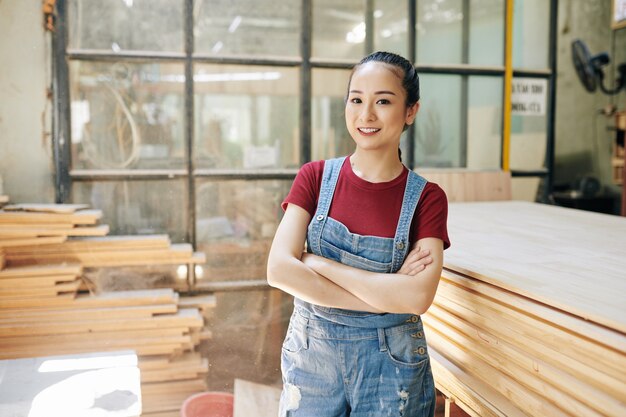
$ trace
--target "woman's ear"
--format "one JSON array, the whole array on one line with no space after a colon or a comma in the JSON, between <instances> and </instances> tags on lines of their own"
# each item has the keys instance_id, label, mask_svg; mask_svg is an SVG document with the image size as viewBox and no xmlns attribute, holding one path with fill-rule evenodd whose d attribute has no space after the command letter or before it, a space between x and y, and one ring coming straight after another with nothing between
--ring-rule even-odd
<instances>
[{"instance_id":1,"label":"woman's ear","mask_svg":"<svg viewBox=\"0 0 626 417\"><path fill-rule=\"evenodd\" d=\"M419 111L420 103L416 102L414 105L407 107L405 122L406 125L412 125L414 121L418 111Z\"/></svg>"}]
</instances>

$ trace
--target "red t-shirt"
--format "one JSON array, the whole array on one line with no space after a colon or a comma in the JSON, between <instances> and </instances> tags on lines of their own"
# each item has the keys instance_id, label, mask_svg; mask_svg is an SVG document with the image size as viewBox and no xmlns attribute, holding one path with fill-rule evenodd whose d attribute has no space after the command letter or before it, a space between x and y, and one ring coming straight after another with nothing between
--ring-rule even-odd
<instances>
[{"instance_id":1,"label":"red t-shirt","mask_svg":"<svg viewBox=\"0 0 626 417\"><path fill-rule=\"evenodd\" d=\"M408 173L406 168L398 177L388 182L372 183L357 176L353 171L349 162L342 166L330 208L329 216L345 225L350 232L363 235L394 238L400 214ZM437 184L428 182L424 188L412 221L409 237L411 244L422 238L433 237L441 239L444 243L444 250L450 246L447 230L447 221L448 205L445 193ZM294 204L304 209L313 217L316 210L322 181L324 160L306 163L299 171L289 193L281 205L284 211L288 204Z\"/></svg>"}]
</instances>

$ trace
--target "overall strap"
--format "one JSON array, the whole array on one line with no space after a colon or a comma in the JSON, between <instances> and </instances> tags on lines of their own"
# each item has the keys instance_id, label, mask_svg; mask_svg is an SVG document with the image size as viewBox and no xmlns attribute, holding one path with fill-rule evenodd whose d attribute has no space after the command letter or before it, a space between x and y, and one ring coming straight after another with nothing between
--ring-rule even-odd
<instances>
[{"instance_id":1,"label":"overall strap","mask_svg":"<svg viewBox=\"0 0 626 417\"><path fill-rule=\"evenodd\" d=\"M307 247L310 252L319 255L321 252L320 244L323 227L326 221L341 168L346 157L342 157L333 159L325 160L322 181L319 194L317 209L310 223L307 238Z\"/></svg>"},{"instance_id":2,"label":"overall strap","mask_svg":"<svg viewBox=\"0 0 626 417\"><path fill-rule=\"evenodd\" d=\"M418 203L427 181L416 173L409 169L401 211L394 239L394 243L392 259L392 267L391 271L395 273L400 269L409 250L409 236L411 224Z\"/></svg>"}]
</instances>

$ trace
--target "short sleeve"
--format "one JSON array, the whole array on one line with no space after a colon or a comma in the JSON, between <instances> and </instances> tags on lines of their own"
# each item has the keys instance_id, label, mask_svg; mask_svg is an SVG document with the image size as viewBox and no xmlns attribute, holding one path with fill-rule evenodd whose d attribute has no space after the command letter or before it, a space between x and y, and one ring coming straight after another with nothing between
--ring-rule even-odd
<instances>
[{"instance_id":1,"label":"short sleeve","mask_svg":"<svg viewBox=\"0 0 626 417\"><path fill-rule=\"evenodd\" d=\"M442 240L444 244L444 249L450 248L450 242L447 229L448 205L446 194L437 184L428 182L420 198L411 229L411 234L414 242L424 238L431 237L438 238Z\"/></svg>"},{"instance_id":2,"label":"short sleeve","mask_svg":"<svg viewBox=\"0 0 626 417\"><path fill-rule=\"evenodd\" d=\"M306 210L312 217L315 213L317 206L324 165L324 160L306 163L302 166L295 178L289 193L281 205L282 209L286 210L288 204L294 204Z\"/></svg>"}]
</instances>

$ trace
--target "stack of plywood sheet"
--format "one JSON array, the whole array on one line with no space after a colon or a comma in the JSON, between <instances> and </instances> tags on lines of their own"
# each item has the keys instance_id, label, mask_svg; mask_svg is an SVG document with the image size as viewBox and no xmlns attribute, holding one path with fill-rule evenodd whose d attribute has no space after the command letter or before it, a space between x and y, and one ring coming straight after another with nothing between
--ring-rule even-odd
<instances>
[{"instance_id":1,"label":"stack of plywood sheet","mask_svg":"<svg viewBox=\"0 0 626 417\"><path fill-rule=\"evenodd\" d=\"M626 219L618 217L531 203L515 202L492 202L488 203L455 203L450 205L449 228L452 246L445 254L444 269L434 304L423 317L437 386L473 416L626 416L626 259L624 252L626 237Z\"/></svg>"},{"instance_id":2,"label":"stack of plywood sheet","mask_svg":"<svg viewBox=\"0 0 626 417\"><path fill-rule=\"evenodd\" d=\"M172 264L189 264L203 261L203 255L193 253L191 245L172 245L167 235L137 236L105 236L109 227L96 225L101 213L81 205L18 205L0 210L0 359L7 359L127 349L137 352L142 373L143 415L155 417L178 416L182 401L191 394L206 389L204 375L208 370L208 363L194 349L208 335L203 330L204 320L199 307L192 303L179 306L179 295L171 289L161 289L107 292L95 295L78 292L83 268L113 267L135 265Z\"/></svg>"}]
</instances>

